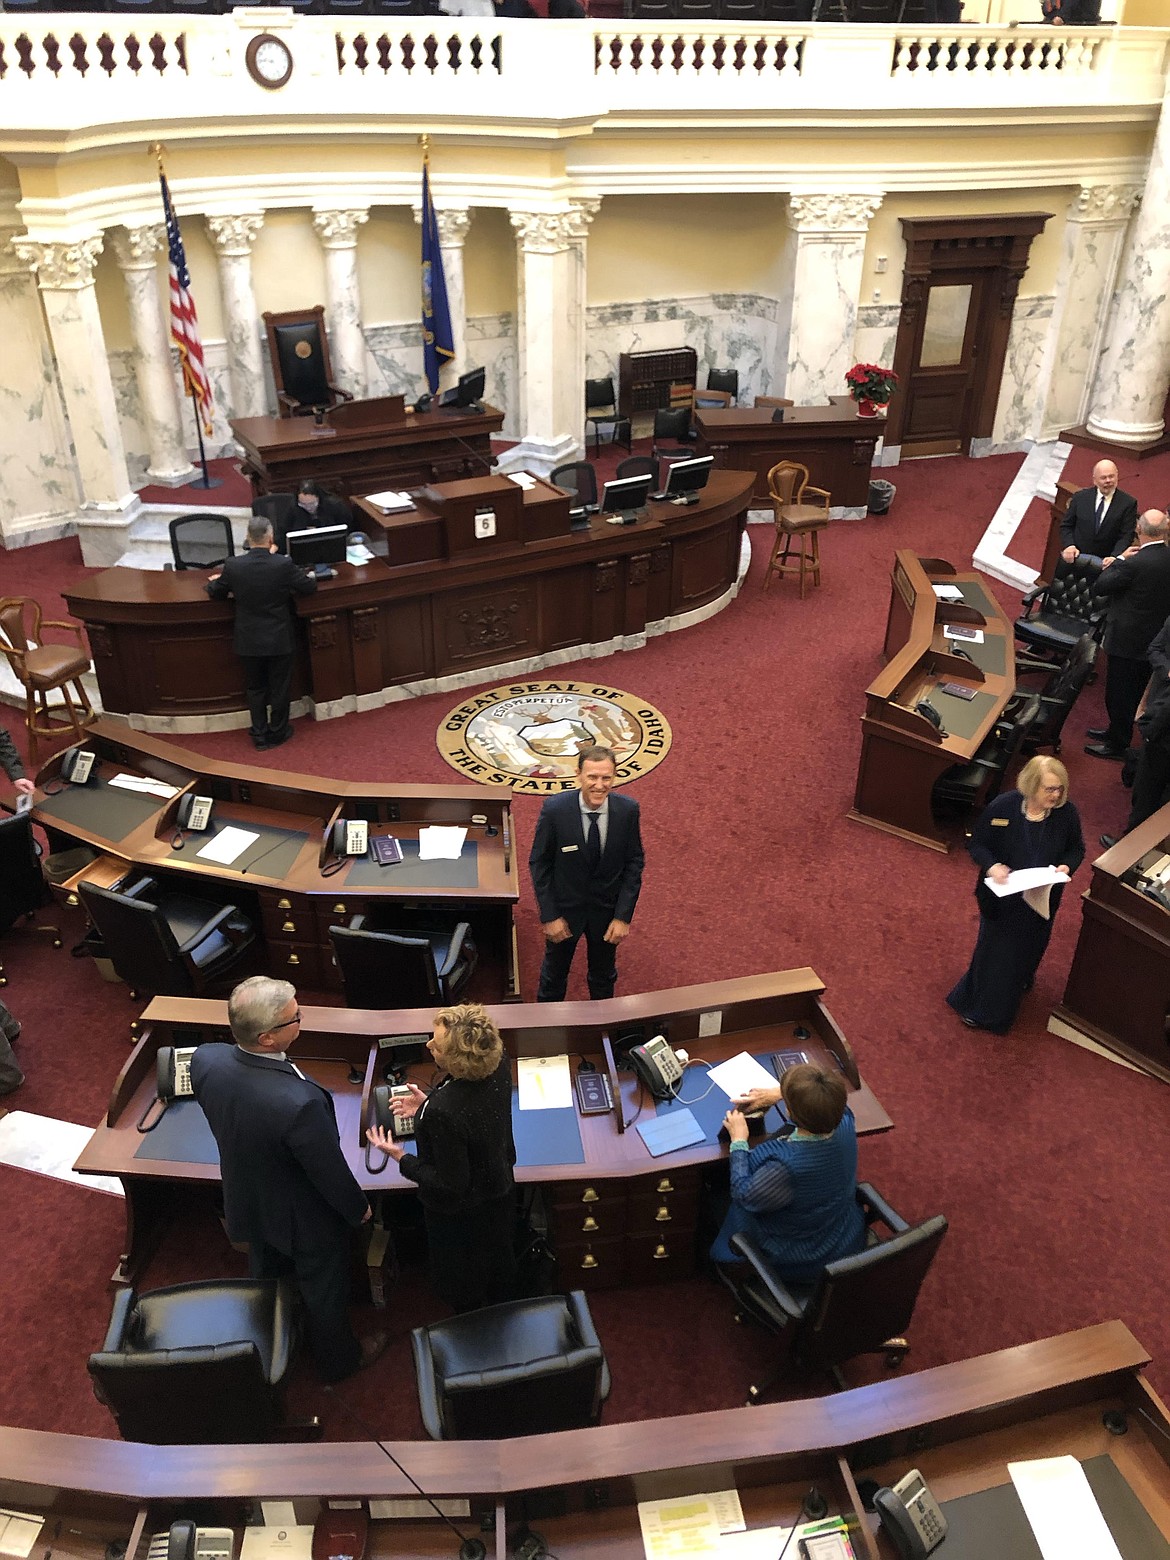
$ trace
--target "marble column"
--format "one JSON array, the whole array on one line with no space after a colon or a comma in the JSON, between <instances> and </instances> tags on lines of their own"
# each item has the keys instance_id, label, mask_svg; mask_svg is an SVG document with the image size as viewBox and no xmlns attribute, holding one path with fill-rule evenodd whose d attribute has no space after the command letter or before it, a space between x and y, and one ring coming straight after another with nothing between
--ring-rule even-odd
<instances>
[{"instance_id":1,"label":"marble column","mask_svg":"<svg viewBox=\"0 0 1170 1560\"><path fill-rule=\"evenodd\" d=\"M798 405L823 403L829 396L848 393L844 375L854 362L857 316L868 224L884 198L880 191L851 193L790 193L787 216L789 231L787 253L790 294L783 309L778 334L777 393L790 398Z\"/></svg>"},{"instance_id":2,"label":"marble column","mask_svg":"<svg viewBox=\"0 0 1170 1560\"><path fill-rule=\"evenodd\" d=\"M111 235L114 253L124 281L135 352L135 368L149 453L147 475L151 482L178 487L190 479L194 470L187 456L181 408L171 352L169 328L158 283L156 256L165 246L165 228L160 222L129 228L114 229Z\"/></svg>"},{"instance_id":3,"label":"marble column","mask_svg":"<svg viewBox=\"0 0 1170 1560\"><path fill-rule=\"evenodd\" d=\"M233 416L262 416L268 413L261 342L261 327L254 293L251 262L252 247L264 220L263 212L206 216L206 228L216 250L225 329Z\"/></svg>"},{"instance_id":4,"label":"marble column","mask_svg":"<svg viewBox=\"0 0 1170 1560\"><path fill-rule=\"evenodd\" d=\"M1139 445L1159 438L1164 428L1163 409L1170 384L1170 309L1166 305L1170 285L1170 91L1163 100L1159 124L1146 175L1142 205L1131 227L1107 342L1097 368L1087 426L1089 434L1122 445Z\"/></svg>"},{"instance_id":5,"label":"marble column","mask_svg":"<svg viewBox=\"0 0 1170 1560\"><path fill-rule=\"evenodd\" d=\"M366 350L362 326L362 314L357 265L357 228L369 220L369 208L314 210L313 224L325 254L326 278L326 311L331 365L334 382L357 398L364 398L367 389Z\"/></svg>"},{"instance_id":6,"label":"marble column","mask_svg":"<svg viewBox=\"0 0 1170 1560\"><path fill-rule=\"evenodd\" d=\"M36 275L56 361L59 380L71 431L82 498L82 518L79 522L84 563L103 566L116 562L125 548L129 523L141 507L130 483L112 379L93 280L95 262L104 242L100 233L70 241L46 241L22 236L12 239L12 249Z\"/></svg>"},{"instance_id":7,"label":"marble column","mask_svg":"<svg viewBox=\"0 0 1170 1560\"><path fill-rule=\"evenodd\" d=\"M545 476L557 465L582 455L585 308L584 303L584 238L597 203L583 200L552 211L511 210L510 220L518 241L518 401L521 442L501 459L501 469L526 468Z\"/></svg>"}]
</instances>

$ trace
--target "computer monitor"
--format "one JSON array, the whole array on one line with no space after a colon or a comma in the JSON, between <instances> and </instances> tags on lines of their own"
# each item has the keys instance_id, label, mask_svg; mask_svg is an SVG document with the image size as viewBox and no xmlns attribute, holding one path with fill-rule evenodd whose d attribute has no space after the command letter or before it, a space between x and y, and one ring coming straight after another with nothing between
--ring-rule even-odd
<instances>
[{"instance_id":1,"label":"computer monitor","mask_svg":"<svg viewBox=\"0 0 1170 1560\"><path fill-rule=\"evenodd\" d=\"M479 367L461 375L455 387L443 393L438 402L440 407L458 409L471 408L482 410L479 404L485 392L486 378L484 367Z\"/></svg>"},{"instance_id":2,"label":"computer monitor","mask_svg":"<svg viewBox=\"0 0 1170 1560\"><path fill-rule=\"evenodd\" d=\"M318 564L335 565L345 560L348 530L346 523L326 526L307 528L287 532L286 549L291 560L303 568L311 568Z\"/></svg>"},{"instance_id":3,"label":"computer monitor","mask_svg":"<svg viewBox=\"0 0 1170 1560\"><path fill-rule=\"evenodd\" d=\"M619 516L610 523L634 524L646 503L654 480L651 475L647 474L609 481L604 484L600 509L606 516Z\"/></svg>"},{"instance_id":4,"label":"computer monitor","mask_svg":"<svg viewBox=\"0 0 1170 1560\"><path fill-rule=\"evenodd\" d=\"M669 467L664 493L666 499L676 499L688 504L698 503L698 492L706 486L714 463L714 457L709 455L677 461Z\"/></svg>"}]
</instances>

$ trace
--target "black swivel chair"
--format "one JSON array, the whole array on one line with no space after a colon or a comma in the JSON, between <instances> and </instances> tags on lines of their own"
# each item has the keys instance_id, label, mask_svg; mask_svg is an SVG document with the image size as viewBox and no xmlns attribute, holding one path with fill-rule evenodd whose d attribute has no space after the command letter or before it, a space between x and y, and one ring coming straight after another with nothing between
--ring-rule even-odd
<instances>
[{"instance_id":1,"label":"black swivel chair","mask_svg":"<svg viewBox=\"0 0 1170 1560\"><path fill-rule=\"evenodd\" d=\"M1033 695L1012 706L1008 706L992 731L969 762L952 766L935 783L932 793L932 807L937 815L959 816L984 806L999 794L1008 770L1032 732L1041 712L1041 697Z\"/></svg>"},{"instance_id":2,"label":"black swivel chair","mask_svg":"<svg viewBox=\"0 0 1170 1560\"><path fill-rule=\"evenodd\" d=\"M39 850L33 835L31 817L26 813L0 818L0 934L5 933L22 917L31 922L36 911L49 901L50 895L41 870ZM55 948L62 947L60 929L53 925L33 923L35 930L51 935ZM0 988L8 983L0 962Z\"/></svg>"},{"instance_id":3,"label":"black swivel chair","mask_svg":"<svg viewBox=\"0 0 1170 1560\"><path fill-rule=\"evenodd\" d=\"M1022 754L1030 755L1042 748L1050 748L1054 754L1060 754L1063 727L1068 715L1085 685L1093 674L1100 647L1092 635L1086 634L1081 637L1065 665L1049 675L1045 685L1038 693L1039 707L1035 718L1029 726L1021 747ZM1004 713L1012 718L1028 702L1029 695L1019 693Z\"/></svg>"},{"instance_id":4,"label":"black swivel chair","mask_svg":"<svg viewBox=\"0 0 1170 1560\"><path fill-rule=\"evenodd\" d=\"M912 1318L918 1295L949 1224L940 1214L912 1227L866 1182L856 1188L868 1225L883 1224L892 1232L890 1239L876 1240L860 1253L829 1263L812 1284L793 1284L781 1279L752 1239L742 1234L732 1236L731 1244L747 1265L744 1269L720 1266L720 1275L738 1302L737 1321L748 1315L780 1337L779 1355L763 1378L749 1389L748 1403L755 1403L786 1369L827 1372L840 1389L846 1385L839 1366L861 1354L883 1352L891 1369L900 1364L911 1347L904 1335Z\"/></svg>"},{"instance_id":5,"label":"black swivel chair","mask_svg":"<svg viewBox=\"0 0 1170 1560\"><path fill-rule=\"evenodd\" d=\"M177 1285L138 1296L130 1287L117 1292L103 1349L89 1357L88 1368L97 1398L111 1410L124 1440L160 1444L255 1443L267 1439L282 1420L283 1389L296 1348L295 1293L290 1279L267 1282L230 1279Z\"/></svg>"},{"instance_id":6,"label":"black swivel chair","mask_svg":"<svg viewBox=\"0 0 1170 1560\"><path fill-rule=\"evenodd\" d=\"M668 409L660 409L655 412L652 437L652 455L657 459L690 459L694 452L691 446L691 413L688 407Z\"/></svg>"},{"instance_id":7,"label":"black swivel chair","mask_svg":"<svg viewBox=\"0 0 1170 1560\"><path fill-rule=\"evenodd\" d=\"M202 570L213 568L235 553L231 522L227 516L219 513L191 513L172 520L169 526L170 540L175 570L180 571L191 569Z\"/></svg>"},{"instance_id":8,"label":"black swivel chair","mask_svg":"<svg viewBox=\"0 0 1170 1560\"><path fill-rule=\"evenodd\" d=\"M585 514L596 512L598 501L598 493L595 467L588 461L564 463L552 471L549 478L551 483L566 490L572 495L571 512Z\"/></svg>"},{"instance_id":9,"label":"black swivel chair","mask_svg":"<svg viewBox=\"0 0 1170 1560\"><path fill-rule=\"evenodd\" d=\"M437 1440L492 1439L546 1433L597 1424L610 1389L610 1373L583 1291L578 1291L482 1308L412 1332L411 1338L421 1413L428 1435Z\"/></svg>"},{"instance_id":10,"label":"black swivel chair","mask_svg":"<svg viewBox=\"0 0 1170 1560\"><path fill-rule=\"evenodd\" d=\"M738 396L739 388L739 376L737 370L726 370L712 369L708 371L706 389L728 393L734 402Z\"/></svg>"},{"instance_id":11,"label":"black swivel chair","mask_svg":"<svg viewBox=\"0 0 1170 1560\"><path fill-rule=\"evenodd\" d=\"M1047 670L1065 663L1071 656L1080 638L1087 633L1099 640L1103 632L1107 600L1094 594L1094 587L1101 571L1100 564L1080 557L1071 563L1058 561L1052 582L1039 584L1023 597L1024 613L1015 621L1014 630L1017 641L1023 646L1023 652L1017 654L1017 668Z\"/></svg>"},{"instance_id":12,"label":"black swivel chair","mask_svg":"<svg viewBox=\"0 0 1170 1560\"><path fill-rule=\"evenodd\" d=\"M348 1007L366 1009L407 1008L446 1005L457 1001L477 968L478 952L468 922L461 922L448 930L377 930L366 915L353 916L348 926L330 926L329 932Z\"/></svg>"},{"instance_id":13,"label":"black swivel chair","mask_svg":"<svg viewBox=\"0 0 1170 1560\"><path fill-rule=\"evenodd\" d=\"M131 994L199 996L229 974L256 936L254 926L234 904L220 905L186 894L165 890L156 879L146 876L130 887L113 890L82 882L78 886L84 904L118 976L131 988Z\"/></svg>"},{"instance_id":14,"label":"black swivel chair","mask_svg":"<svg viewBox=\"0 0 1170 1560\"><path fill-rule=\"evenodd\" d=\"M612 376L601 379L590 379L585 381L585 407L586 445L590 428L592 428L595 452L600 452L601 431L604 427L610 430L609 442L621 445L629 451L631 447L631 419L618 414Z\"/></svg>"},{"instance_id":15,"label":"black swivel chair","mask_svg":"<svg viewBox=\"0 0 1170 1560\"><path fill-rule=\"evenodd\" d=\"M656 488L659 481L659 469L657 460L650 456L640 455L628 457L618 464L615 475L618 480L640 476L651 476Z\"/></svg>"}]
</instances>

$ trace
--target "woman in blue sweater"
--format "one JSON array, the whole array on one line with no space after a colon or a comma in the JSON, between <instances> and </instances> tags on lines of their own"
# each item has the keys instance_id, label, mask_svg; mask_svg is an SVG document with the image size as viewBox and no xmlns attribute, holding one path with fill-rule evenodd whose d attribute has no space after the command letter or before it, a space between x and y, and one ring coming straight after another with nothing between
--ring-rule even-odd
<instances>
[{"instance_id":1,"label":"woman in blue sweater","mask_svg":"<svg viewBox=\"0 0 1170 1560\"><path fill-rule=\"evenodd\" d=\"M856 1196L857 1148L854 1116L847 1108L847 1087L839 1074L805 1062L786 1070L778 1094L795 1129L787 1137L773 1137L749 1149L747 1119L737 1107L729 1110L723 1122L730 1138L731 1208L710 1251L713 1261L726 1264L741 1260L729 1245L732 1234L745 1233L763 1250L782 1279L793 1281L813 1280L827 1263L864 1249L866 1224ZM747 1102L752 1110L776 1102L769 1091L754 1091Z\"/></svg>"}]
</instances>

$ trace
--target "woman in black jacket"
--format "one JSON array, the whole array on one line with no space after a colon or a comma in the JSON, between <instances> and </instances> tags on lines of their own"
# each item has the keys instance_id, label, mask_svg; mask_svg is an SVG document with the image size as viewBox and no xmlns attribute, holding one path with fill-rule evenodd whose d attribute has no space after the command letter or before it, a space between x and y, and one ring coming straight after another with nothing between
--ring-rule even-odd
<instances>
[{"instance_id":1,"label":"woman in black jacket","mask_svg":"<svg viewBox=\"0 0 1170 1560\"><path fill-rule=\"evenodd\" d=\"M429 1094L411 1083L411 1096L392 1102L397 1115L415 1115L415 1153L410 1152L376 1125L368 1130L369 1141L398 1162L403 1175L418 1184L428 1238L431 1280L439 1296L460 1313L511 1298L515 1281L514 1236L514 1168L516 1157L511 1121L512 1075L499 1032L481 1005L463 1004L440 1010L434 1017L428 1050L445 1075Z\"/></svg>"}]
</instances>

